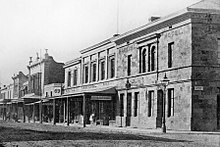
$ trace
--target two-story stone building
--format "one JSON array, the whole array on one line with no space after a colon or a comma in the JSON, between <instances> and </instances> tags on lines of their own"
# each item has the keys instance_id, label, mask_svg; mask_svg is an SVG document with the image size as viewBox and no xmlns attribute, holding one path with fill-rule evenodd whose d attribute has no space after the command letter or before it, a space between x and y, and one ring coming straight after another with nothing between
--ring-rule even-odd
<instances>
[{"instance_id":1,"label":"two-story stone building","mask_svg":"<svg viewBox=\"0 0 220 147\"><path fill-rule=\"evenodd\" d=\"M68 62L64 65L65 71L65 86L63 98L66 104L66 118L67 124L72 123L81 123L84 125L95 122L97 124L137 127L142 128L158 128L162 127L163 105L165 98L165 112L167 129L184 130L217 130L220 126L220 90L219 75L220 25L220 3L212 0L203 0L176 13L154 20L143 26L119 35L113 37L81 51L81 57ZM166 76L170 81L165 92L161 86L161 81Z\"/></svg>"},{"instance_id":2,"label":"two-story stone building","mask_svg":"<svg viewBox=\"0 0 220 147\"><path fill-rule=\"evenodd\" d=\"M24 86L24 94L25 94L22 98L24 104L23 109L24 107L24 113L29 121L31 120L36 121L40 121L40 122L44 121L42 119L44 115L42 107L43 100L45 99L46 95L44 95L44 91L45 85L51 84L54 83L63 83L64 81L64 74L63 63L59 63L54 60L52 56L48 56L47 49L45 54L42 58L37 55L37 56L36 60L32 60L32 56L30 59L29 64L27 67L29 72L28 75L28 85ZM25 117L24 120L25 122Z\"/></svg>"}]
</instances>

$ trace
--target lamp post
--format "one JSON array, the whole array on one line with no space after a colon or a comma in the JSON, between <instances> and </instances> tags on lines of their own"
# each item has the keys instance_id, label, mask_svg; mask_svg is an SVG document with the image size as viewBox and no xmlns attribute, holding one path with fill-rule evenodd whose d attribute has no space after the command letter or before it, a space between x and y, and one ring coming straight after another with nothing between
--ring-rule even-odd
<instances>
[{"instance_id":1,"label":"lamp post","mask_svg":"<svg viewBox=\"0 0 220 147\"><path fill-rule=\"evenodd\" d=\"M131 84L128 78L127 78L125 86L126 88L126 94L127 104L128 106L128 91L131 86ZM127 125L128 119L127 121L128 117L126 114L126 127ZM127 112L128 115L128 110L126 110ZM128 108L128 107L127 106L127 108Z\"/></svg>"},{"instance_id":2,"label":"lamp post","mask_svg":"<svg viewBox=\"0 0 220 147\"><path fill-rule=\"evenodd\" d=\"M161 84L163 87L164 88L163 91L164 96L163 97L163 112L162 127L162 132L165 133L166 133L166 125L165 116L165 112L166 108L165 110L166 102L166 89L168 85L170 80L167 78L166 73L165 74L165 75L163 79L162 81L161 79Z\"/></svg>"}]
</instances>

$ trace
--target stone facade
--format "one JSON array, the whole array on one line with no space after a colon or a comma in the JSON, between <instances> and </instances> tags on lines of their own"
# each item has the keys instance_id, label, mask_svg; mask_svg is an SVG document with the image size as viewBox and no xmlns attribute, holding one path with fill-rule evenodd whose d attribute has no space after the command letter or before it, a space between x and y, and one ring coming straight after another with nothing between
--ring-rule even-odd
<instances>
[{"instance_id":1,"label":"stone facade","mask_svg":"<svg viewBox=\"0 0 220 147\"><path fill-rule=\"evenodd\" d=\"M74 94L100 90L104 88L114 87L117 91L116 99L113 103L115 104L115 126L125 126L147 128L160 128L162 125L162 103L165 98L165 105L166 123L167 129L180 130L217 130L219 127L220 117L219 113L220 101L216 98L220 96L219 75L220 31L219 25L220 23L220 9L218 4L205 0L189 7L177 13L156 20L148 24L120 35L117 35L100 43L81 51L82 56L73 61L65 63L65 86L64 95L70 95L74 99ZM113 78L109 78L110 68L109 50L111 49L115 59L114 67L115 74ZM73 82L72 71L79 68L77 75L78 79L76 85L67 84L69 80ZM165 75L169 78L169 84L164 91L161 83ZM92 78L93 70L92 63L96 63L97 67L96 72L96 78ZM100 70L103 65L105 73ZM104 73L104 79L100 78ZM101 65L102 60L106 61Z\"/></svg>"},{"instance_id":2,"label":"stone facade","mask_svg":"<svg viewBox=\"0 0 220 147\"><path fill-rule=\"evenodd\" d=\"M192 31L193 29L192 39L193 37L192 48L193 46L192 55L193 55L192 62L193 67L192 72L193 81L192 86L193 84L194 89L192 95L192 103L193 101L192 110L192 130L215 130L220 128L216 125L218 121L219 125L219 112L217 108L219 106L219 102L217 102L218 96L220 91L219 90L220 84L219 80L220 76L219 56L220 56L219 52L220 48L219 44L220 32L220 15L214 14L209 14L197 14L193 15L193 24ZM200 91L194 88L201 86L204 89Z\"/></svg>"},{"instance_id":3,"label":"stone facade","mask_svg":"<svg viewBox=\"0 0 220 147\"><path fill-rule=\"evenodd\" d=\"M12 77L13 81L14 88L13 99L21 98L21 91L23 84L24 83L28 81L28 77L27 76L23 74L24 73L20 71L17 75L15 75Z\"/></svg>"},{"instance_id":4,"label":"stone facade","mask_svg":"<svg viewBox=\"0 0 220 147\"><path fill-rule=\"evenodd\" d=\"M28 66L29 74L28 73L29 79L28 93L34 93L37 95L42 95L44 92L44 85L47 85L53 83L64 83L64 74L63 63L58 63L54 61L53 57L48 55L48 53L46 53L44 58L40 59L38 56L35 61L32 61L32 57L31 59Z\"/></svg>"}]
</instances>

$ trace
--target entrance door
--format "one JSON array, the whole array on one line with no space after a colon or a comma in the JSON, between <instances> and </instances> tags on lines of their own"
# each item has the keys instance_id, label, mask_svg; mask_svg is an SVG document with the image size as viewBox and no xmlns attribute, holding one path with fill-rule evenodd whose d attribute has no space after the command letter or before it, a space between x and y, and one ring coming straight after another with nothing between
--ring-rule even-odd
<instances>
[{"instance_id":1,"label":"entrance door","mask_svg":"<svg viewBox=\"0 0 220 147\"><path fill-rule=\"evenodd\" d=\"M220 95L217 95L217 129L220 129Z\"/></svg>"},{"instance_id":2,"label":"entrance door","mask_svg":"<svg viewBox=\"0 0 220 147\"><path fill-rule=\"evenodd\" d=\"M163 102L163 91L162 90L158 90L157 93L157 111L156 124L156 128L161 128L162 126L162 120L163 108L163 104L162 106Z\"/></svg>"},{"instance_id":3,"label":"entrance door","mask_svg":"<svg viewBox=\"0 0 220 147\"><path fill-rule=\"evenodd\" d=\"M131 93L128 93L127 96L127 111L126 122L126 126L130 126L131 116L131 109L132 111L131 106L131 99L132 101L131 96L132 96Z\"/></svg>"}]
</instances>

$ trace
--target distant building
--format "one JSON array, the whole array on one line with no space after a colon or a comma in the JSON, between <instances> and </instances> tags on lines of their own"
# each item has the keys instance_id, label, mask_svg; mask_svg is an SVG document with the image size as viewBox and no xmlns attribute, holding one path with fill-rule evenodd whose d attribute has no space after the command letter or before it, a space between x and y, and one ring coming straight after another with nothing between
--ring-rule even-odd
<instances>
[{"instance_id":1,"label":"distant building","mask_svg":"<svg viewBox=\"0 0 220 147\"><path fill-rule=\"evenodd\" d=\"M1 116L4 120L9 119L10 119L11 115L10 110L11 109L10 105L13 98L13 93L14 89L13 84L10 84L6 86L5 84L4 87L1 88L0 92L1 96L0 103L0 114Z\"/></svg>"},{"instance_id":2,"label":"distant building","mask_svg":"<svg viewBox=\"0 0 220 147\"><path fill-rule=\"evenodd\" d=\"M53 83L63 83L64 81L64 74L63 63L58 63L55 61L51 55L50 57L46 51L44 58L40 58L38 55L35 61L32 61L32 58L30 58L29 64L27 67L29 71L29 75L28 73L29 79L29 84L28 93L34 93L35 95L42 96L42 95L44 92L44 85L50 84Z\"/></svg>"},{"instance_id":3,"label":"distant building","mask_svg":"<svg viewBox=\"0 0 220 147\"><path fill-rule=\"evenodd\" d=\"M16 99L21 98L21 94L23 83L24 83L28 81L28 77L27 76L23 74L24 73L20 71L17 75L14 75L12 76L14 88L13 99Z\"/></svg>"},{"instance_id":4,"label":"distant building","mask_svg":"<svg viewBox=\"0 0 220 147\"><path fill-rule=\"evenodd\" d=\"M38 53L37 56L35 60L32 60L32 56L30 59L29 64L27 67L29 72L28 75L28 85L24 87L24 91L22 92L26 94L22 97L24 103L25 111L24 113L26 117L24 120L25 122L28 118L28 121L34 120L32 121L41 121L42 123L41 117L42 119L42 114L44 115L41 104L42 104L41 101L46 98L46 93L44 88L47 88L46 84L47 85L55 83L64 83L64 71L63 67L64 63L58 63L54 60L52 56L49 56L46 49L46 52L43 58L39 57ZM53 91L52 94L56 94ZM26 91L27 93L24 92Z\"/></svg>"}]
</instances>

